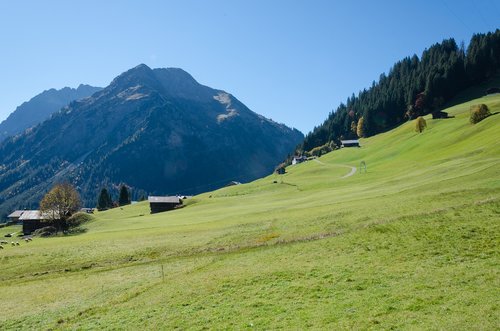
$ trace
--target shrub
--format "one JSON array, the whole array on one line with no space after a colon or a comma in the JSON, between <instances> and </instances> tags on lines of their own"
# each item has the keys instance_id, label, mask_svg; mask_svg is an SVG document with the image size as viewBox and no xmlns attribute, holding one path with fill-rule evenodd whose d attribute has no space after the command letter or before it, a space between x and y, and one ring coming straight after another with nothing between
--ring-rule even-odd
<instances>
[{"instance_id":1,"label":"shrub","mask_svg":"<svg viewBox=\"0 0 500 331\"><path fill-rule=\"evenodd\" d=\"M76 228L82 225L83 224L88 222L94 219L93 216L87 213L80 212L72 215L72 216L68 218L67 223L68 228Z\"/></svg>"},{"instance_id":2,"label":"shrub","mask_svg":"<svg viewBox=\"0 0 500 331\"><path fill-rule=\"evenodd\" d=\"M51 236L55 234L57 230L55 227L51 226L47 226L36 230L33 232L33 235L36 236L46 237Z\"/></svg>"},{"instance_id":3,"label":"shrub","mask_svg":"<svg viewBox=\"0 0 500 331\"><path fill-rule=\"evenodd\" d=\"M280 174L285 174L286 172L286 164L284 163L282 163L276 167L275 172L275 173Z\"/></svg>"},{"instance_id":4,"label":"shrub","mask_svg":"<svg viewBox=\"0 0 500 331\"><path fill-rule=\"evenodd\" d=\"M421 116L419 116L416 120L415 131L419 133L423 132L427 125L425 119Z\"/></svg>"},{"instance_id":5,"label":"shrub","mask_svg":"<svg viewBox=\"0 0 500 331\"><path fill-rule=\"evenodd\" d=\"M491 115L491 114L486 104L479 104L477 105L472 105L470 108L470 122L473 124L479 123L481 121Z\"/></svg>"},{"instance_id":6,"label":"shrub","mask_svg":"<svg viewBox=\"0 0 500 331\"><path fill-rule=\"evenodd\" d=\"M316 147L311 150L310 151L305 153L308 156L314 156L319 157L332 151L337 147L333 141L329 141L331 142L325 144L321 146Z\"/></svg>"},{"instance_id":7,"label":"shrub","mask_svg":"<svg viewBox=\"0 0 500 331\"><path fill-rule=\"evenodd\" d=\"M356 131L357 136L360 137L360 138L365 136L364 123L364 118L362 117L360 117L357 124Z\"/></svg>"}]
</instances>

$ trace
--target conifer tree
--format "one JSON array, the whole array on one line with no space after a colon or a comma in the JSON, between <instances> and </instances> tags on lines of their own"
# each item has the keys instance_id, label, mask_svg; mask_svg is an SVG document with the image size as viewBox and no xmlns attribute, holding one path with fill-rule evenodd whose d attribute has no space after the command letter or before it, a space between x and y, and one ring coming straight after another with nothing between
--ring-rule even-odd
<instances>
[{"instance_id":1,"label":"conifer tree","mask_svg":"<svg viewBox=\"0 0 500 331\"><path fill-rule=\"evenodd\" d=\"M103 188L100 193L98 198L97 209L100 210L106 210L113 207L111 196L108 192L106 188Z\"/></svg>"},{"instance_id":2,"label":"conifer tree","mask_svg":"<svg viewBox=\"0 0 500 331\"><path fill-rule=\"evenodd\" d=\"M129 192L126 186L127 185L122 185L120 189L119 199L118 203L120 206L127 205L131 203L129 195Z\"/></svg>"}]
</instances>

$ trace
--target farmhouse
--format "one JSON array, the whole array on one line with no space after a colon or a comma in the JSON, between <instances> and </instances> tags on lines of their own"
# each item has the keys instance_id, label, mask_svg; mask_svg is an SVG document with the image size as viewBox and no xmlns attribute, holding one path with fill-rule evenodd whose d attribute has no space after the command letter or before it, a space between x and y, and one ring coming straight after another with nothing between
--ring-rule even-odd
<instances>
[{"instance_id":1,"label":"farmhouse","mask_svg":"<svg viewBox=\"0 0 500 331\"><path fill-rule=\"evenodd\" d=\"M360 147L359 140L341 140L341 147Z\"/></svg>"},{"instance_id":2,"label":"farmhouse","mask_svg":"<svg viewBox=\"0 0 500 331\"><path fill-rule=\"evenodd\" d=\"M9 223L18 223L19 221L20 216L26 211L24 210L15 210L15 211L8 215L7 218L9 219Z\"/></svg>"},{"instance_id":3,"label":"farmhouse","mask_svg":"<svg viewBox=\"0 0 500 331\"><path fill-rule=\"evenodd\" d=\"M149 195L148 200L150 204L151 214L167 211L172 210L182 205L182 201L179 197L175 196L150 196Z\"/></svg>"},{"instance_id":4,"label":"farmhouse","mask_svg":"<svg viewBox=\"0 0 500 331\"><path fill-rule=\"evenodd\" d=\"M43 214L38 210L25 210L19 218L19 221L22 221L23 225L23 233L26 235L32 234L31 233L36 230L48 226L47 222L46 222L49 218L47 214Z\"/></svg>"},{"instance_id":5,"label":"farmhouse","mask_svg":"<svg viewBox=\"0 0 500 331\"><path fill-rule=\"evenodd\" d=\"M305 161L307 161L307 157L305 156L294 156L292 160L292 165L293 165L304 162Z\"/></svg>"}]
</instances>

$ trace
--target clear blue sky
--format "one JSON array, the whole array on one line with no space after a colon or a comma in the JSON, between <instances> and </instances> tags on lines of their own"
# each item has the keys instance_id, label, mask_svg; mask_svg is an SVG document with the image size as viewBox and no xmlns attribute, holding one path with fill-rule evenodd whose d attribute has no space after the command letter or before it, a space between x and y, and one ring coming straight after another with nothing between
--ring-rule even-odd
<instances>
[{"instance_id":1,"label":"clear blue sky","mask_svg":"<svg viewBox=\"0 0 500 331\"><path fill-rule=\"evenodd\" d=\"M117 75L141 63L155 67L180 67L192 74L200 83L230 92L257 113L297 128L306 133L325 119L328 113L349 96L368 86L396 61L412 54L420 55L425 48L448 37L467 43L473 33L492 31L500 25L500 0L374 1L291 1L230 0L128 1L42 1L2 0L0 4L0 121L19 105L44 90L51 88L75 87L81 83L104 87Z\"/></svg>"}]
</instances>

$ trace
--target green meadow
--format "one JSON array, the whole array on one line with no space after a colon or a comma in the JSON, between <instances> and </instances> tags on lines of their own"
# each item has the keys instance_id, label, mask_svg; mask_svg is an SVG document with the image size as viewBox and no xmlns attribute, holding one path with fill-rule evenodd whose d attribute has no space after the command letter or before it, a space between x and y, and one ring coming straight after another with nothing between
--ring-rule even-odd
<instances>
[{"instance_id":1,"label":"green meadow","mask_svg":"<svg viewBox=\"0 0 500 331\"><path fill-rule=\"evenodd\" d=\"M500 294L500 114L496 114L475 125L469 124L469 106L485 102L493 113L500 112L500 95L480 98L445 110L455 118L434 120L426 115L427 129L421 134L415 132L411 121L389 132L361 140L362 147L337 150L314 160L288 167L285 175L271 175L251 183L229 187L199 195L185 201L184 208L151 216L146 202L98 213L82 235L36 238L31 242L0 249L0 329L215 329L328 329L417 329L492 330L500 328L499 298ZM19 227L0 228L0 234L20 231ZM366 161L367 173L359 171L360 161ZM354 175L346 177L351 167L359 168Z\"/></svg>"}]
</instances>

